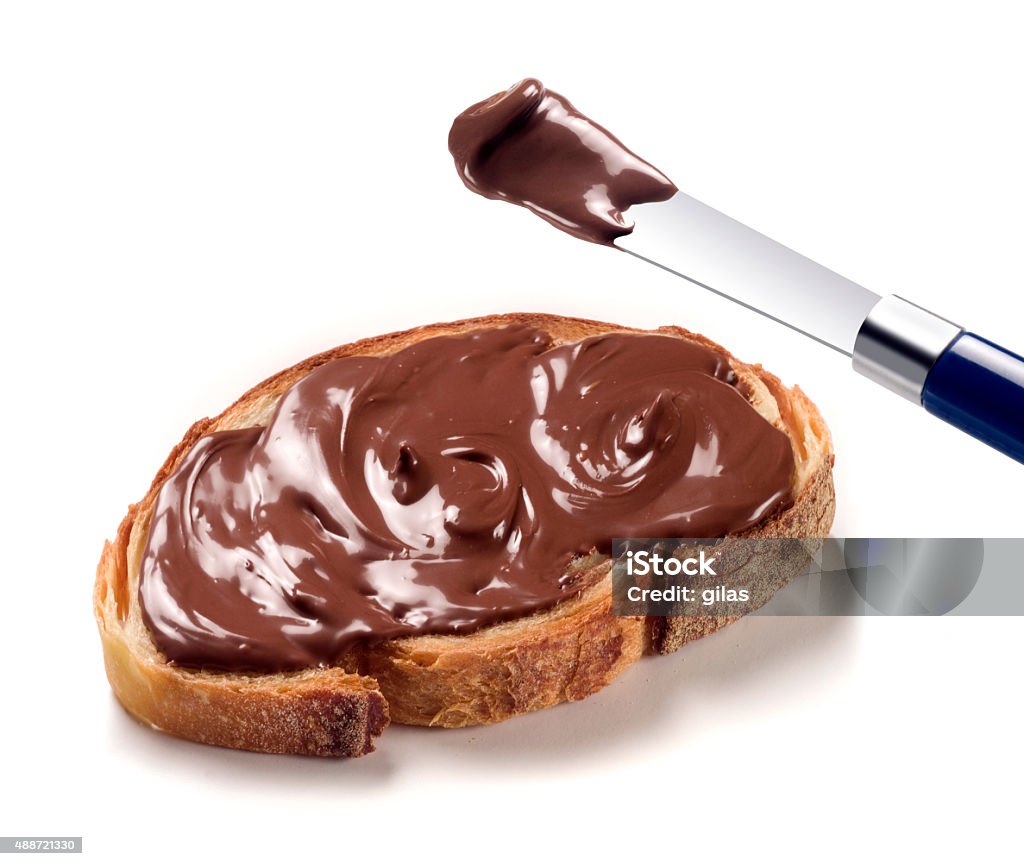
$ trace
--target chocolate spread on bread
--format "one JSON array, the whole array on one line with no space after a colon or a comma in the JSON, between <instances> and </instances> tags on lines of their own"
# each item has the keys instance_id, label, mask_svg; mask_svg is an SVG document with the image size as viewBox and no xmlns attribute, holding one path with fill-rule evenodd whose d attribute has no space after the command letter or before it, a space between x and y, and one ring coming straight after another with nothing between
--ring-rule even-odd
<instances>
[{"instance_id":1,"label":"chocolate spread on bread","mask_svg":"<svg viewBox=\"0 0 1024 866\"><path fill-rule=\"evenodd\" d=\"M159 650L176 664L236 671L280 671L337 663L355 643L414 635L462 633L552 606L582 589L570 560L593 551L606 552L615 537L710 537L743 530L790 502L794 460L790 439L758 414L741 393L727 357L693 341L660 335L612 333L558 346L540 329L512 326L426 339L388 356L346 356L323 364L283 393L267 426L214 432L200 439L166 480L158 496L142 558L139 592L143 617Z\"/></svg>"},{"instance_id":2,"label":"chocolate spread on bread","mask_svg":"<svg viewBox=\"0 0 1024 866\"><path fill-rule=\"evenodd\" d=\"M576 110L563 96L545 89L537 79L526 79L504 92L471 106L455 119L449 135L449 148L463 182L470 189L488 198L508 201L526 207L560 229L585 240L607 244L633 230L622 213L633 204L668 200L678 189L663 173L625 147L615 136Z\"/></svg>"}]
</instances>

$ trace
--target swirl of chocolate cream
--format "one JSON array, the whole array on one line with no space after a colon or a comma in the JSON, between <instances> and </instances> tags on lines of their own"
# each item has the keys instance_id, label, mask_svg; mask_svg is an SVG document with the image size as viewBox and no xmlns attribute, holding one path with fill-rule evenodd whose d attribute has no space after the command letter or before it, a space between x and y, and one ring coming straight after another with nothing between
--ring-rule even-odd
<instances>
[{"instance_id":1,"label":"swirl of chocolate cream","mask_svg":"<svg viewBox=\"0 0 1024 866\"><path fill-rule=\"evenodd\" d=\"M319 367L283 394L267 427L215 432L200 439L159 492L142 560L139 590L143 616L158 648L175 664L231 670L274 671L337 663L354 643L427 633L460 633L551 606L580 589L567 566L575 555L608 550L613 537L714 536L747 528L789 500L794 463L789 438L765 421L736 389L727 358L694 342L665 336L613 334L555 347L543 331L517 325L425 340L386 357L344 357Z\"/></svg>"},{"instance_id":2,"label":"swirl of chocolate cream","mask_svg":"<svg viewBox=\"0 0 1024 866\"><path fill-rule=\"evenodd\" d=\"M576 110L562 95L545 89L538 80L527 78L506 91L471 106L456 118L449 133L449 148L465 186L480 195L524 206L556 227L584 240L606 244L633 230L623 213L632 205L669 199L678 189L665 175L624 146L614 135Z\"/></svg>"}]
</instances>

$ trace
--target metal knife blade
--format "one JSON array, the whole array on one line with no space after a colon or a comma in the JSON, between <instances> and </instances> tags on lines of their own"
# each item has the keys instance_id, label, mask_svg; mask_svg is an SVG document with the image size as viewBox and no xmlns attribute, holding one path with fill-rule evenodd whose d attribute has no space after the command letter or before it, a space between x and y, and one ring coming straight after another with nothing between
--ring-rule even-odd
<instances>
[{"instance_id":1,"label":"metal knife blade","mask_svg":"<svg viewBox=\"0 0 1024 866\"><path fill-rule=\"evenodd\" d=\"M789 327L852 358L858 332L880 296L716 210L679 191L668 201L633 206L628 213L636 225L632 233L617 239L614 245L622 250Z\"/></svg>"}]
</instances>

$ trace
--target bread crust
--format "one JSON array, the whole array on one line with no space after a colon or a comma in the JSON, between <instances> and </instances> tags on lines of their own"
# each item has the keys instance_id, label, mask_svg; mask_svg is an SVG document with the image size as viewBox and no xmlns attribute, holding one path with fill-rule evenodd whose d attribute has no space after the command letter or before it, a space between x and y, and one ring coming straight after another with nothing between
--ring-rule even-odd
<instances>
[{"instance_id":1,"label":"bread crust","mask_svg":"<svg viewBox=\"0 0 1024 866\"><path fill-rule=\"evenodd\" d=\"M218 416L195 422L158 470L146 495L128 510L114 539L105 543L96 576L94 602L108 679L121 704L138 720L167 733L203 743L262 752L348 757L372 752L374 740L389 722L455 727L491 723L562 702L578 700L601 689L646 653L668 653L733 621L723 617L647 618L612 615L610 562L592 557L580 563L582 592L545 611L466 634L410 637L358 648L336 667L266 675L208 672L175 666L160 655L143 623L138 600L139 563L156 497L162 484L199 438L213 431L265 424L282 393L315 368L337 358L355 355L386 355L431 337L516 324L538 327L560 344L604 333L659 333L691 340L727 355L756 411L790 436L796 460L792 505L742 534L757 537L825 537L834 516L833 457L830 432L813 404L799 388L789 389L760 366L743 364L707 338L673 326L647 331L575 318L517 313L440 323L362 340L315 355L259 383Z\"/></svg>"}]
</instances>

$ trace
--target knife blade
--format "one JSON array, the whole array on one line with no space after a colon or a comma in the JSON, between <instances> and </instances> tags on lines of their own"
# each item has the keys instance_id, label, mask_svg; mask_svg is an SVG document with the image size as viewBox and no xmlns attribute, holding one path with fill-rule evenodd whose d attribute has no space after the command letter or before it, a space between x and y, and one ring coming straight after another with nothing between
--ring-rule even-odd
<instances>
[{"instance_id":1,"label":"knife blade","mask_svg":"<svg viewBox=\"0 0 1024 866\"><path fill-rule=\"evenodd\" d=\"M763 315L852 358L858 331L870 311L880 300L880 296L680 191L667 201L633 206L630 211L636 226L633 232L615 240L615 247Z\"/></svg>"}]
</instances>

